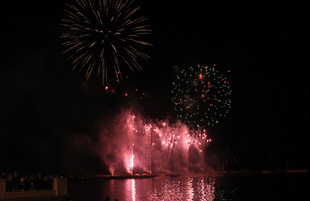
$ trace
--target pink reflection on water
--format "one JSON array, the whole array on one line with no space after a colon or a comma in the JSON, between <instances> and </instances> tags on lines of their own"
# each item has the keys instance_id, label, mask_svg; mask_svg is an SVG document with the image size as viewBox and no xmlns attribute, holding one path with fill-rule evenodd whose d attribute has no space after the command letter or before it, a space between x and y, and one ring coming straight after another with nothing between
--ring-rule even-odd
<instances>
[{"instance_id":1,"label":"pink reflection on water","mask_svg":"<svg viewBox=\"0 0 310 201\"><path fill-rule=\"evenodd\" d=\"M192 184L193 186L193 178L189 178L187 183L188 189L189 200L193 200L194 194L194 190Z\"/></svg>"},{"instance_id":2,"label":"pink reflection on water","mask_svg":"<svg viewBox=\"0 0 310 201\"><path fill-rule=\"evenodd\" d=\"M154 201L177 201L175 200L184 201L182 200L193 201L199 200L204 201L214 201L215 199L216 188L215 187L215 178L209 177L185 177L187 176L169 177L161 177L152 178L136 179L121 179L105 181L95 182L96 185L102 183L102 198L110 197L110 200L119 199L117 200L136 201L145 201L149 200Z\"/></svg>"},{"instance_id":3,"label":"pink reflection on water","mask_svg":"<svg viewBox=\"0 0 310 201\"><path fill-rule=\"evenodd\" d=\"M176 200L194 200L213 201L215 198L215 178L188 178L184 177L182 178L178 178L174 179L168 178L164 180L158 180L158 183L154 180L152 192L152 199L147 200L165 200L169 201Z\"/></svg>"},{"instance_id":4,"label":"pink reflection on water","mask_svg":"<svg viewBox=\"0 0 310 201\"><path fill-rule=\"evenodd\" d=\"M131 179L131 185L132 197L132 201L136 201L136 193L135 180L133 179Z\"/></svg>"},{"instance_id":5,"label":"pink reflection on water","mask_svg":"<svg viewBox=\"0 0 310 201\"><path fill-rule=\"evenodd\" d=\"M205 201L210 201L215 199L215 179L213 178L209 178L207 182L202 177L197 183L198 188L197 188L199 196L200 194L201 196L200 200Z\"/></svg>"}]
</instances>

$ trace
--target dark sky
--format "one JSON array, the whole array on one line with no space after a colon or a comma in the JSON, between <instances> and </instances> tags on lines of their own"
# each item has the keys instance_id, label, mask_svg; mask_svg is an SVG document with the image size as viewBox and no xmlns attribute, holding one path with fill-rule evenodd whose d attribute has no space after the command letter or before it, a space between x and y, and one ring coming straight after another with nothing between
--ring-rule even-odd
<instances>
[{"instance_id":1,"label":"dark sky","mask_svg":"<svg viewBox=\"0 0 310 201\"><path fill-rule=\"evenodd\" d=\"M57 171L72 167L65 163L66 159L63 152L73 136L80 133L92 133L95 122L101 119L107 119L119 110L120 105L126 105L123 95L124 91L136 88L146 93L146 100L141 102L138 107L149 117L164 118L171 113L172 106L170 93L171 81L174 77L172 65L217 64L220 68L232 70L230 76L233 92L231 113L219 126L210 129L210 134L214 140L209 150L225 159L234 155L244 168L273 167L269 165L257 165L270 163L267 152L273 157L279 167L284 168L289 160L291 168L309 168L306 165L305 118L308 103L303 97L306 92L303 58L306 54L299 50L304 42L301 19L293 15L291 8L265 4L241 4L207 3L203 1L169 1L169 5L164 1L149 0L136 2L142 5L144 15L149 18L154 34L150 39L154 45L150 52L151 60L144 64L144 71L129 74L130 79L124 83L116 94L106 94L98 79L94 78L86 82L84 75L72 70L62 53L59 21L63 16L64 1L43 1L39 4L30 2L19 3L13 2L2 6L0 39L1 45L0 144L0 171L9 171L13 169ZM92 164L86 155L77 164ZM133 93L130 98L140 95Z\"/></svg>"}]
</instances>

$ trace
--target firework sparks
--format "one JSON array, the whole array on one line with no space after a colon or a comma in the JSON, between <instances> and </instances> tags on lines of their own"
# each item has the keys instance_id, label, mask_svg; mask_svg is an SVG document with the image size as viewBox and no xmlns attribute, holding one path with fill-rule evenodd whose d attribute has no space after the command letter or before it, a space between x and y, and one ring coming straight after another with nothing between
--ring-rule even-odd
<instances>
[{"instance_id":1,"label":"firework sparks","mask_svg":"<svg viewBox=\"0 0 310 201\"><path fill-rule=\"evenodd\" d=\"M131 171L133 174L134 162L134 154L132 154L131 157L131 165L130 163L131 167Z\"/></svg>"},{"instance_id":2,"label":"firework sparks","mask_svg":"<svg viewBox=\"0 0 310 201\"><path fill-rule=\"evenodd\" d=\"M140 7L133 7L133 0L76 0L75 4L67 4L65 11L65 17L61 22L63 29L62 37L65 41L61 44L65 47L64 53L69 55L68 59L72 60L73 69L80 68L80 71L86 71L84 76L88 79L94 70L97 69L97 76L101 75L103 84L107 82L108 75L110 75L108 69L114 69L114 74L118 83L122 78L121 67L126 66L133 71L142 69L139 63L139 59L149 60L149 56L139 49L145 46L151 46L150 43L144 40L146 36L151 34L150 26L146 24L147 18L141 16L137 16Z\"/></svg>"},{"instance_id":3,"label":"firework sparks","mask_svg":"<svg viewBox=\"0 0 310 201\"><path fill-rule=\"evenodd\" d=\"M164 121L148 121L140 115L135 115L129 111L125 111L115 118L120 122L114 125L115 127L102 135L99 152L98 152L110 170L112 170L111 174L142 174L146 173L191 172L205 172L205 160L206 149L211 141L207 135L206 130L195 130L191 129L182 122L170 123L168 120ZM110 138L106 137L110 134Z\"/></svg>"},{"instance_id":4,"label":"firework sparks","mask_svg":"<svg viewBox=\"0 0 310 201\"><path fill-rule=\"evenodd\" d=\"M199 65L195 68L191 67L180 70L177 74L176 79L173 83L173 88L172 92L173 96L172 100L175 106L174 109L177 115L177 117L187 124L196 128L198 127L202 128L206 126L213 126L218 123L220 119L225 117L231 107L231 99L230 99L232 91L226 77L218 71L215 64L212 67Z\"/></svg>"},{"instance_id":5,"label":"firework sparks","mask_svg":"<svg viewBox=\"0 0 310 201\"><path fill-rule=\"evenodd\" d=\"M179 123L171 125L166 121L152 122L147 123L135 118L135 114L127 117L127 123L130 141L134 141L131 148L132 153L129 160L131 165L128 169L134 170L135 161L138 162L137 166L148 166L150 169L153 164L155 166L154 170L160 166L160 171L167 170L171 171L176 169L178 165L175 158L173 157L182 155L182 158L187 160L190 152L190 148L196 149L201 154L200 158L203 159L203 150L207 147L211 140L207 138L206 130L199 131L195 130L191 130L183 124ZM145 170L145 172L152 172L152 170ZM188 171L189 166L184 168ZM173 167L175 163L176 167Z\"/></svg>"}]
</instances>

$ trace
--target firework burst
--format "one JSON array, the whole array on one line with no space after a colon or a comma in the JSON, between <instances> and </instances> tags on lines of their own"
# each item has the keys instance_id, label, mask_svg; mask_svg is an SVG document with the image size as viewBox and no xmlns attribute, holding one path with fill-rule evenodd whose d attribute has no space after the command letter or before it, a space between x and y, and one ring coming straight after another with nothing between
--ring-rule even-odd
<instances>
[{"instance_id":1,"label":"firework burst","mask_svg":"<svg viewBox=\"0 0 310 201\"><path fill-rule=\"evenodd\" d=\"M229 82L225 76L218 71L215 64L212 66L205 66L199 65L196 67L190 67L182 69L177 72L176 80L173 82L172 99L174 103L174 109L179 119L191 126L201 128L208 126L213 126L219 122L223 118L227 115L231 107L231 95L232 91Z\"/></svg>"},{"instance_id":2,"label":"firework burst","mask_svg":"<svg viewBox=\"0 0 310 201\"><path fill-rule=\"evenodd\" d=\"M97 76L102 76L102 83L106 83L111 69L118 83L122 78L121 67L126 66L133 71L140 70L139 59L149 60L149 56L143 51L143 46L151 46L151 44L145 40L147 35L151 34L150 26L147 23L147 18L137 15L140 8L133 5L133 0L76 0L71 4L66 4L67 8L64 10L65 16L61 21L61 25L64 29L61 37L65 40L62 44L65 48L64 53L68 55L68 59L72 60L73 69L79 68L80 72L85 71L85 75L88 80L93 71L97 71Z\"/></svg>"}]
</instances>

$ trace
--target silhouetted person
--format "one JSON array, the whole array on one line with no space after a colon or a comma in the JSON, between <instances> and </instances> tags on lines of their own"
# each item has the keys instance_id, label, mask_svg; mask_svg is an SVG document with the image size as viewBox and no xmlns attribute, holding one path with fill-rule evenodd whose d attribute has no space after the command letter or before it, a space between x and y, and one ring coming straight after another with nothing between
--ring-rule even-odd
<instances>
[{"instance_id":1,"label":"silhouetted person","mask_svg":"<svg viewBox=\"0 0 310 201\"><path fill-rule=\"evenodd\" d=\"M10 172L7 177L6 191L8 192L13 191L13 184L14 184L13 180L13 176Z\"/></svg>"},{"instance_id":2,"label":"silhouetted person","mask_svg":"<svg viewBox=\"0 0 310 201\"><path fill-rule=\"evenodd\" d=\"M66 197L66 201L72 201L72 199L70 195L67 195Z\"/></svg>"}]
</instances>

